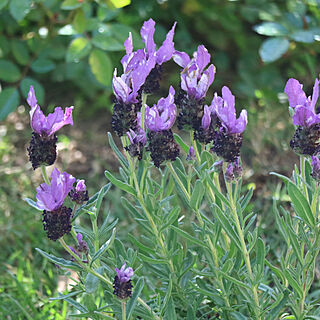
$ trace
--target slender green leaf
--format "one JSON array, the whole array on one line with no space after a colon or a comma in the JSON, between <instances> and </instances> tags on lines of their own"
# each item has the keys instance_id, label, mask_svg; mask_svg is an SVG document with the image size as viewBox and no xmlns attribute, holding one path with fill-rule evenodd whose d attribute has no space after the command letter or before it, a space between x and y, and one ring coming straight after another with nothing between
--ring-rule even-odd
<instances>
[{"instance_id":1,"label":"slender green leaf","mask_svg":"<svg viewBox=\"0 0 320 320\"><path fill-rule=\"evenodd\" d=\"M77 294L84 292L81 290L76 290L78 291L74 291L68 294L64 295L60 293L59 292L57 297L49 298L49 301L62 300L63 300L70 297L77 295L79 295Z\"/></svg>"},{"instance_id":2,"label":"slender green leaf","mask_svg":"<svg viewBox=\"0 0 320 320\"><path fill-rule=\"evenodd\" d=\"M206 244L202 241L194 237L188 233L182 230L175 226L171 225L170 228L172 229L182 237L189 241L202 247L207 248Z\"/></svg>"},{"instance_id":3,"label":"slender green leaf","mask_svg":"<svg viewBox=\"0 0 320 320\"><path fill-rule=\"evenodd\" d=\"M39 209L39 208L34 200L33 200L29 198L24 198L23 200L27 202L28 204L29 205L34 208L37 209L37 210L42 212L44 210Z\"/></svg>"},{"instance_id":4,"label":"slender green leaf","mask_svg":"<svg viewBox=\"0 0 320 320\"><path fill-rule=\"evenodd\" d=\"M90 263L91 266L95 260L96 260L108 250L113 243L115 238L116 232L116 228L114 228L111 236L105 244L100 247L98 251L94 254Z\"/></svg>"},{"instance_id":5,"label":"slender green leaf","mask_svg":"<svg viewBox=\"0 0 320 320\"><path fill-rule=\"evenodd\" d=\"M136 191L129 185L128 184L121 181L114 177L110 172L106 170L105 172L105 176L110 180L110 182L120 189L130 194L135 196L136 195Z\"/></svg>"},{"instance_id":6,"label":"slender green leaf","mask_svg":"<svg viewBox=\"0 0 320 320\"><path fill-rule=\"evenodd\" d=\"M175 140L184 151L187 155L189 151L189 147L178 134L174 133L174 138Z\"/></svg>"},{"instance_id":7,"label":"slender green leaf","mask_svg":"<svg viewBox=\"0 0 320 320\"><path fill-rule=\"evenodd\" d=\"M303 294L302 285L298 283L296 279L294 279L291 273L288 269L285 269L284 272L284 274L290 285L293 289L298 295L300 299L302 298Z\"/></svg>"},{"instance_id":8,"label":"slender green leaf","mask_svg":"<svg viewBox=\"0 0 320 320\"><path fill-rule=\"evenodd\" d=\"M199 180L197 180L193 189L190 201L190 207L194 209L194 210L198 210L201 204L205 191L205 189L202 182Z\"/></svg>"},{"instance_id":9,"label":"slender green leaf","mask_svg":"<svg viewBox=\"0 0 320 320\"><path fill-rule=\"evenodd\" d=\"M167 288L166 290L166 294L163 300L162 306L160 312L161 315L163 316L167 309L169 302L169 301L171 298L171 296L173 284L171 277L170 278L169 283Z\"/></svg>"},{"instance_id":10,"label":"slender green leaf","mask_svg":"<svg viewBox=\"0 0 320 320\"><path fill-rule=\"evenodd\" d=\"M316 226L315 225L315 218L312 213L309 202L307 200L300 190L293 184L289 184L288 187L288 193L291 199L296 212L299 217L302 218L305 223L312 227Z\"/></svg>"},{"instance_id":11,"label":"slender green leaf","mask_svg":"<svg viewBox=\"0 0 320 320\"><path fill-rule=\"evenodd\" d=\"M140 295L144 286L144 278L142 277L141 276L135 285L131 298L127 304L126 315L128 320L130 320L131 317L137 304L138 298Z\"/></svg>"},{"instance_id":12,"label":"slender green leaf","mask_svg":"<svg viewBox=\"0 0 320 320\"><path fill-rule=\"evenodd\" d=\"M51 254L46 253L46 252L38 248L36 248L36 252L37 251L43 256L52 262L66 268L78 271L81 270L81 267L75 263L71 261L66 260L62 258L57 257ZM70 258L71 260L71 255Z\"/></svg>"}]
</instances>

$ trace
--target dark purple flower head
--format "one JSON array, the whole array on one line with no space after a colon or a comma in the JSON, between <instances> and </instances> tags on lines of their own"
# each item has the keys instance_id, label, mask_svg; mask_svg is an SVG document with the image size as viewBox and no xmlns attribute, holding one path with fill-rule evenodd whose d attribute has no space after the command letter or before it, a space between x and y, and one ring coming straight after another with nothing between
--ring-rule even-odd
<instances>
[{"instance_id":1,"label":"dark purple flower head","mask_svg":"<svg viewBox=\"0 0 320 320\"><path fill-rule=\"evenodd\" d=\"M247 123L247 110L242 110L238 119L236 117L235 102L235 98L228 87L224 86L222 89L222 98L215 95L214 100L213 98L212 104L219 119L223 127L227 133L235 134L236 133L241 133L245 130Z\"/></svg>"},{"instance_id":2,"label":"dark purple flower head","mask_svg":"<svg viewBox=\"0 0 320 320\"><path fill-rule=\"evenodd\" d=\"M174 96L175 92L174 88L170 85L169 94L167 98L162 98L158 101L157 105L155 105L151 108L146 105L146 125L149 130L154 131L158 131L169 130L173 125L175 121L176 117L176 106L174 102Z\"/></svg>"},{"instance_id":3,"label":"dark purple flower head","mask_svg":"<svg viewBox=\"0 0 320 320\"><path fill-rule=\"evenodd\" d=\"M289 107L295 108L295 112L293 116L293 124L298 126L309 127L316 123L320 123L320 115L315 114L315 107L318 99L319 93L319 79L316 79L314 84L312 97L307 98L305 93L303 90L303 85L299 83L297 79L290 78L287 82L284 92L287 94L289 102Z\"/></svg>"},{"instance_id":4,"label":"dark purple flower head","mask_svg":"<svg viewBox=\"0 0 320 320\"><path fill-rule=\"evenodd\" d=\"M188 96L199 100L205 97L208 89L214 80L214 78L216 71L215 67L212 63L204 72L205 67L209 64L210 60L210 55L207 50L202 44L198 48L197 52L195 52L192 59L184 52L175 51L173 56L175 62L183 68L183 70L181 73L181 89L187 92Z\"/></svg>"},{"instance_id":5,"label":"dark purple flower head","mask_svg":"<svg viewBox=\"0 0 320 320\"><path fill-rule=\"evenodd\" d=\"M55 167L52 172L51 177L51 182L50 186L45 183L41 184L37 189L37 204L38 208L43 210L50 211L54 211L62 206L66 197L71 190L76 179L71 175L65 172L60 173L58 169Z\"/></svg>"},{"instance_id":6,"label":"dark purple flower head","mask_svg":"<svg viewBox=\"0 0 320 320\"><path fill-rule=\"evenodd\" d=\"M130 267L126 268L126 263L124 263L119 271L118 267L117 269L116 267L115 270L117 274L118 278L120 282L121 283L128 282L134 274L134 272L132 268Z\"/></svg>"},{"instance_id":7,"label":"dark purple flower head","mask_svg":"<svg viewBox=\"0 0 320 320\"><path fill-rule=\"evenodd\" d=\"M31 108L30 113L30 120L33 131L41 135L44 134L48 136L52 135L64 126L68 124L73 125L72 113L73 107L66 108L65 112L59 107L55 108L55 111L47 116L45 116L37 103L37 100L35 94L34 87L30 85L30 89L28 95L27 102Z\"/></svg>"}]
</instances>

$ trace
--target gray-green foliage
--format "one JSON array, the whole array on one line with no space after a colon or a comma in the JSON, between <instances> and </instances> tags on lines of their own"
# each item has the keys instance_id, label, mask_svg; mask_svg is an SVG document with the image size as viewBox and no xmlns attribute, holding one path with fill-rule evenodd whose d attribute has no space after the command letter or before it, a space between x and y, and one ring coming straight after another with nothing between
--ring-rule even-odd
<instances>
[{"instance_id":1,"label":"gray-green foliage","mask_svg":"<svg viewBox=\"0 0 320 320\"><path fill-rule=\"evenodd\" d=\"M101 204L110 187L110 182L91 198L88 203L77 210L75 222L89 214L93 230L82 228L77 221L74 228L77 232L81 232L88 243L90 251L88 263L84 263L74 255L75 261L63 259L38 249L39 253L62 268L78 270L79 281L69 293L53 298L67 300L78 312L73 316L97 319L108 318L123 319L120 302L112 293L112 283L115 276L114 267L120 268L124 261L135 270L133 295L127 302L126 319L204 319L215 316L222 319L317 319L320 313L316 291L311 289L315 279L316 261L319 251L319 185L310 178L311 168L308 160L301 156L301 172L296 168L291 179L276 173L283 181L287 190L291 205L285 208L274 203L274 213L279 231L286 245L277 249L278 257L271 257L266 241L272 242L273 235L264 235L262 230L257 227L257 214L248 209L253 195L252 189L242 193L241 180L230 183L224 182L220 173L214 170L215 157L198 144L194 143L198 156L196 160L184 162L180 157L173 163L167 163L161 170L152 167L147 153L140 162L126 154L125 158L109 134L109 142L120 162L121 177L115 177L110 171L105 172L107 179L116 187L123 191L121 203L131 223L126 224L128 231L122 230L117 218L117 206L105 217ZM176 134L176 140L184 150L186 143ZM121 240L116 233L122 234ZM69 237L68 244L73 243Z\"/></svg>"}]
</instances>

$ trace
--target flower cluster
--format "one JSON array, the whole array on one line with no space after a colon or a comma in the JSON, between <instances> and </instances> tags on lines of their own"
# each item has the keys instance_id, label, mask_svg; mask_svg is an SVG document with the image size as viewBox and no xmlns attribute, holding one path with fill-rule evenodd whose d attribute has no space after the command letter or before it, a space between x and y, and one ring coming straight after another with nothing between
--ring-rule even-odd
<instances>
[{"instance_id":1,"label":"flower cluster","mask_svg":"<svg viewBox=\"0 0 320 320\"><path fill-rule=\"evenodd\" d=\"M316 113L315 109L319 94L319 79L316 79L314 84L312 97L307 98L302 85L295 79L292 78L288 80L284 90L288 97L290 107L294 108L293 123L297 127L294 135L290 143L291 148L297 153L301 155L309 155L313 156L320 152L320 115Z\"/></svg>"},{"instance_id":2,"label":"flower cluster","mask_svg":"<svg viewBox=\"0 0 320 320\"><path fill-rule=\"evenodd\" d=\"M176 120L179 129L192 129L194 133L194 138L204 144L212 144L211 150L228 162L233 164L238 160L242 143L243 133L247 124L247 113L244 109L238 118L236 117L235 104L235 98L228 87L222 87L222 98L215 94L210 106L205 104L205 99L209 88L214 81L216 70L215 66L210 62L211 56L206 48L201 44L191 59L186 53L175 50L173 40L176 22L168 33L161 47L157 50L153 39L155 30L155 22L150 19L143 24L140 33L146 48L133 52L131 33L124 44L126 53L121 61L124 72L121 77L114 76L113 85L116 101L112 121L113 128L119 136L127 134L130 142L126 149L132 157L137 156L140 161L143 156L144 147L149 152L154 163L157 168L166 160L174 161L179 154L179 147L174 139L172 128ZM171 57L182 69L180 76L180 89L176 98L174 88L170 86L168 98L160 98L157 104L150 107L146 104L142 105L142 98L148 93L154 92L159 86L159 79L157 75L163 62L170 61ZM145 122L145 126L140 124Z\"/></svg>"}]
</instances>

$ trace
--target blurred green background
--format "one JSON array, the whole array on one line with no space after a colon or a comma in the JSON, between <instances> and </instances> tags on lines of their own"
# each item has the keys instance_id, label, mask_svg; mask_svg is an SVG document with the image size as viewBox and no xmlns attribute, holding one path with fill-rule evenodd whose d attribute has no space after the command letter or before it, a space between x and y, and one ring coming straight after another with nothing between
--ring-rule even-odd
<instances>
[{"instance_id":1,"label":"blurred green background","mask_svg":"<svg viewBox=\"0 0 320 320\"><path fill-rule=\"evenodd\" d=\"M102 172L107 168L117 171L117 164L107 145L107 131L111 130L112 93L111 82L114 67L121 69L120 60L124 53L123 44L129 32L133 33L135 48L142 47L139 31L144 21L152 17L156 22L155 41L159 46L176 20L175 49L192 54L200 43L207 47L217 70L216 78L208 93L207 102L210 103L214 92L220 93L223 85L228 85L236 96L237 110L248 109L249 123L245 136L242 155L245 166L245 186L256 187L254 209L260 214L263 233L271 232L275 228L270 207L272 197L281 198L281 187L277 179L269 177L270 170L289 174L298 158L289 149L289 142L294 131L288 112L288 104L283 91L287 78L294 77L304 84L307 95L311 94L313 84L320 71L319 63L320 43L320 0L288 1L249 0L237 1L201 0L133 0L64 0L0 0L0 160L0 245L3 251L0 258L0 319L65 319L69 308L65 302L55 301L48 303L48 298L64 291L67 285L61 271L41 258L35 251L35 246L50 251L59 250L57 246L45 238L39 212L27 206L23 197L35 198L35 189L41 182L40 172L33 172L26 154L26 148L31 137L28 115L29 108L25 100L30 85L34 85L39 102L45 112L52 112L55 106L74 106L74 125L59 132L59 167L79 178L86 178L92 194L106 182ZM165 65L161 89L158 97L151 97L150 102L166 94L171 83L178 90L180 68L170 61ZM126 226L126 214L114 195L119 191L113 190L105 208L119 217L122 226ZM275 238L273 249L278 244Z\"/></svg>"}]
</instances>

